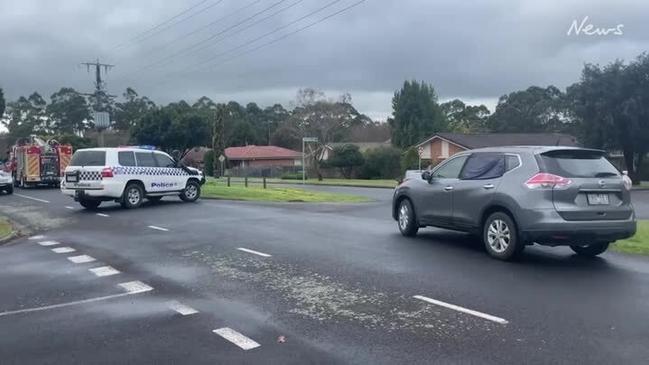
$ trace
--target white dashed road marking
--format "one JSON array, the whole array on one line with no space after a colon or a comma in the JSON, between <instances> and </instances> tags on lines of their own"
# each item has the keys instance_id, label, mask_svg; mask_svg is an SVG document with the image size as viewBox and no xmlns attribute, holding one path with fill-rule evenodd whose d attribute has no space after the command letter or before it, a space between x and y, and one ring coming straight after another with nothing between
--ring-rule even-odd
<instances>
[{"instance_id":1,"label":"white dashed road marking","mask_svg":"<svg viewBox=\"0 0 649 365\"><path fill-rule=\"evenodd\" d=\"M510 323L505 319L480 312L452 304L444 302L423 296L419 295L415 295L414 298L436 305L451 309L457 311L475 316L492 321L497 323L504 324Z\"/></svg>"},{"instance_id":2,"label":"white dashed road marking","mask_svg":"<svg viewBox=\"0 0 649 365\"><path fill-rule=\"evenodd\" d=\"M69 253L77 251L73 248L69 247L58 247L56 248L51 249L53 252L61 254L65 253Z\"/></svg>"},{"instance_id":3,"label":"white dashed road marking","mask_svg":"<svg viewBox=\"0 0 649 365\"><path fill-rule=\"evenodd\" d=\"M101 301L137 294L153 290L153 288L138 281L132 282L122 283L118 285L127 291L123 293L93 298L70 302L40 307L22 309L20 310L1 312L0 317L18 314L42 311L46 310L59 308Z\"/></svg>"},{"instance_id":4,"label":"white dashed road marking","mask_svg":"<svg viewBox=\"0 0 649 365\"><path fill-rule=\"evenodd\" d=\"M34 235L36 236L32 236L27 239L31 240L39 240L45 238L45 236L41 235Z\"/></svg>"},{"instance_id":5,"label":"white dashed road marking","mask_svg":"<svg viewBox=\"0 0 649 365\"><path fill-rule=\"evenodd\" d=\"M170 230L169 229L161 227L150 225L147 227L152 229L166 232Z\"/></svg>"},{"instance_id":6,"label":"white dashed road marking","mask_svg":"<svg viewBox=\"0 0 649 365\"><path fill-rule=\"evenodd\" d=\"M194 314L199 312L193 308L174 300L167 303L168 307L173 310L184 316Z\"/></svg>"},{"instance_id":7,"label":"white dashed road marking","mask_svg":"<svg viewBox=\"0 0 649 365\"><path fill-rule=\"evenodd\" d=\"M16 196L18 196L23 198L32 200L44 203L50 203L50 201L42 199L32 197L16 193L13 194Z\"/></svg>"},{"instance_id":8,"label":"white dashed road marking","mask_svg":"<svg viewBox=\"0 0 649 365\"><path fill-rule=\"evenodd\" d=\"M236 331L226 327L222 328L213 330L214 333L233 343L238 346L244 350L248 350L256 348L260 346L260 344Z\"/></svg>"},{"instance_id":9,"label":"white dashed road marking","mask_svg":"<svg viewBox=\"0 0 649 365\"><path fill-rule=\"evenodd\" d=\"M42 246L51 246L60 244L60 242L56 241L42 241L38 243L38 244Z\"/></svg>"},{"instance_id":10,"label":"white dashed road marking","mask_svg":"<svg viewBox=\"0 0 649 365\"><path fill-rule=\"evenodd\" d=\"M107 214L101 213L96 213L97 216L106 217L111 217Z\"/></svg>"},{"instance_id":11,"label":"white dashed road marking","mask_svg":"<svg viewBox=\"0 0 649 365\"><path fill-rule=\"evenodd\" d=\"M68 260L76 264L87 263L96 261L96 259L90 256L86 255L78 255L80 256L75 256L67 257Z\"/></svg>"},{"instance_id":12,"label":"white dashed road marking","mask_svg":"<svg viewBox=\"0 0 649 365\"><path fill-rule=\"evenodd\" d=\"M115 275L120 273L121 272L117 270L110 266L101 266L103 267L92 268L88 270L93 273L97 276L99 277L110 276Z\"/></svg>"},{"instance_id":13,"label":"white dashed road marking","mask_svg":"<svg viewBox=\"0 0 649 365\"><path fill-rule=\"evenodd\" d=\"M71 206L65 206L65 208L70 210L74 210L75 208Z\"/></svg>"},{"instance_id":14,"label":"white dashed road marking","mask_svg":"<svg viewBox=\"0 0 649 365\"><path fill-rule=\"evenodd\" d=\"M244 248L237 248L237 250L238 250L249 253L257 255L264 257L271 257L271 255L269 254L267 254L257 251Z\"/></svg>"},{"instance_id":15,"label":"white dashed road marking","mask_svg":"<svg viewBox=\"0 0 649 365\"><path fill-rule=\"evenodd\" d=\"M135 294L150 291L154 289L150 286L140 281L131 281L133 282L129 282L117 284L125 290L130 294Z\"/></svg>"}]
</instances>

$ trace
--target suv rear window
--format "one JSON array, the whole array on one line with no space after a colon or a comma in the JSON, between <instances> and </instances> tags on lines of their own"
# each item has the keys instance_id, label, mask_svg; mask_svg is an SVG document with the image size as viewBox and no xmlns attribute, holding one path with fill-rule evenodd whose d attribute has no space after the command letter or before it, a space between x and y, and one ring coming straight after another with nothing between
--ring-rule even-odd
<instances>
[{"instance_id":1,"label":"suv rear window","mask_svg":"<svg viewBox=\"0 0 649 365\"><path fill-rule=\"evenodd\" d=\"M614 176L619 176L618 170L605 158L601 152L585 150L558 150L544 153L540 155L542 161L545 167L545 172L569 178L598 178Z\"/></svg>"},{"instance_id":2,"label":"suv rear window","mask_svg":"<svg viewBox=\"0 0 649 365\"><path fill-rule=\"evenodd\" d=\"M118 161L121 166L136 166L136 163L134 153L129 151L120 151L122 152L118 152Z\"/></svg>"},{"instance_id":3,"label":"suv rear window","mask_svg":"<svg viewBox=\"0 0 649 365\"><path fill-rule=\"evenodd\" d=\"M69 165L72 166L106 166L106 151L78 151L74 153L74 154Z\"/></svg>"}]
</instances>

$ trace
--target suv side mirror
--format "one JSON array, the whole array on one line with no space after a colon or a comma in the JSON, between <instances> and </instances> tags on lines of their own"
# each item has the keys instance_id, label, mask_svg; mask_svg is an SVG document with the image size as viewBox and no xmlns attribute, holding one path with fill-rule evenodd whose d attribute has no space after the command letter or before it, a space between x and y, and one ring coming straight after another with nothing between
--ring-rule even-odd
<instances>
[{"instance_id":1,"label":"suv side mirror","mask_svg":"<svg viewBox=\"0 0 649 365\"><path fill-rule=\"evenodd\" d=\"M427 181L430 182L432 178L432 172L429 170L424 170L421 175L422 179Z\"/></svg>"}]
</instances>

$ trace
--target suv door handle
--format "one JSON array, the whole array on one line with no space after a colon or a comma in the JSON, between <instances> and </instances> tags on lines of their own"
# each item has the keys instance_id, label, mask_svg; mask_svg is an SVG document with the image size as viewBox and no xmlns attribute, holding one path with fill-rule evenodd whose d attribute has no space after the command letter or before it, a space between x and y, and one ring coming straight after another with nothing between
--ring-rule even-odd
<instances>
[{"instance_id":1,"label":"suv door handle","mask_svg":"<svg viewBox=\"0 0 649 365\"><path fill-rule=\"evenodd\" d=\"M493 189L495 186L492 184L486 184L482 186L484 187L482 188L487 189Z\"/></svg>"},{"instance_id":2,"label":"suv door handle","mask_svg":"<svg viewBox=\"0 0 649 365\"><path fill-rule=\"evenodd\" d=\"M447 186L443 188L445 189L443 190L447 191L451 191L453 190L453 186Z\"/></svg>"}]
</instances>

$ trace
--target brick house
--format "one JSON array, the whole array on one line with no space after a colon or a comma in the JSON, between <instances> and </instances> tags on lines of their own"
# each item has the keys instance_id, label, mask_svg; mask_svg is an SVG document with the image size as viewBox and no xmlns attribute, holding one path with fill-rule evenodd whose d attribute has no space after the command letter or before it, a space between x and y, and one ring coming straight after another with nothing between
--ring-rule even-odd
<instances>
[{"instance_id":1,"label":"brick house","mask_svg":"<svg viewBox=\"0 0 649 365\"><path fill-rule=\"evenodd\" d=\"M453 133L437 133L415 146L421 149L422 153L421 160L429 160L431 164L435 165L445 159L454 154L465 150L486 147L511 146L537 145L556 146L576 146L578 145L575 137L566 134L552 133L487 133L475 134Z\"/></svg>"},{"instance_id":2,"label":"brick house","mask_svg":"<svg viewBox=\"0 0 649 365\"><path fill-rule=\"evenodd\" d=\"M225 149L225 156L227 157L230 168L254 168L277 167L288 167L301 166L301 160L302 156L300 152L276 146L260 146L250 145L239 147L229 147Z\"/></svg>"}]
</instances>

